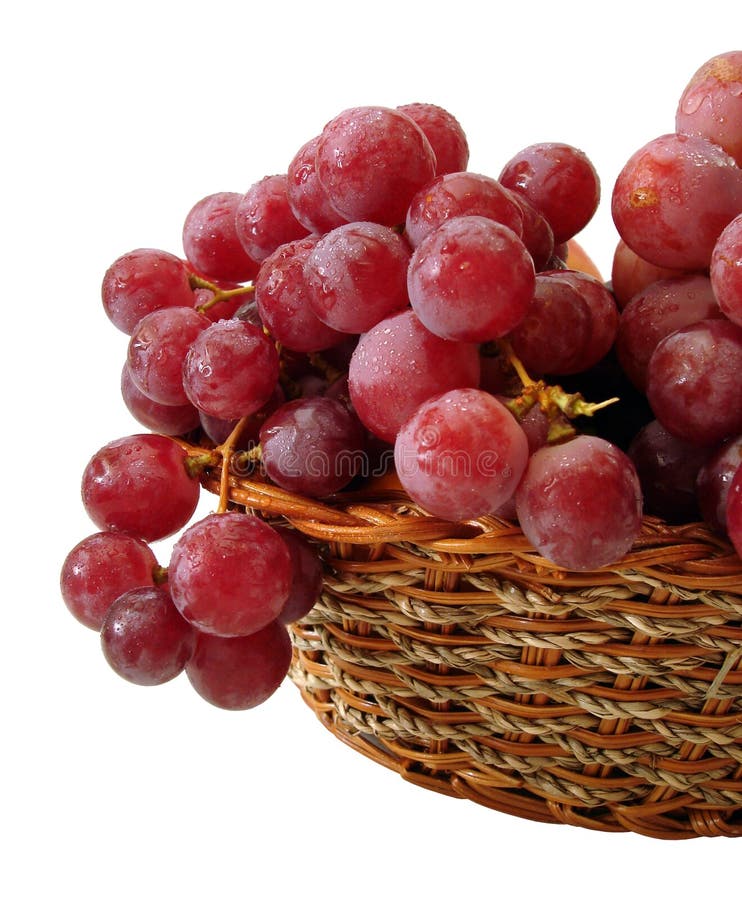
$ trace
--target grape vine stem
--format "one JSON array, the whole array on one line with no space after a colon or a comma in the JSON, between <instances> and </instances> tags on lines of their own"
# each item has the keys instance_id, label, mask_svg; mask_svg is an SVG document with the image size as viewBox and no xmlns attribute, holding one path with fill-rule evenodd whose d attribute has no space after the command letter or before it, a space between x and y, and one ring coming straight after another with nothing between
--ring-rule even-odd
<instances>
[{"instance_id":1,"label":"grape vine stem","mask_svg":"<svg viewBox=\"0 0 742 900\"><path fill-rule=\"evenodd\" d=\"M254 284L243 285L239 287L231 289L222 289L216 284L207 280L200 276L193 274L189 275L189 283L192 289L200 288L209 290L213 293L213 297L198 306L197 311L203 313L220 303L236 297L254 293L255 289Z\"/></svg>"}]
</instances>

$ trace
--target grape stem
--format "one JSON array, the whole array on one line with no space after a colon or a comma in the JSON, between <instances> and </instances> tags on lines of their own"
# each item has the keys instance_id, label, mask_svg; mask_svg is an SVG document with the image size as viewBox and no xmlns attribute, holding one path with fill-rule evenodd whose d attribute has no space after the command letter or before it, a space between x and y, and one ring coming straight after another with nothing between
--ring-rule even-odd
<instances>
[{"instance_id":1,"label":"grape stem","mask_svg":"<svg viewBox=\"0 0 742 900\"><path fill-rule=\"evenodd\" d=\"M574 436L576 430L570 420L579 416L590 416L620 400L617 396L598 403L587 402L580 393L567 393L560 385L550 385L542 380L535 381L529 374L507 340L501 339L498 343L499 349L515 371L522 385L520 394L505 403L518 419L524 416L538 403L543 412L548 416L550 423L547 439L547 443L555 443Z\"/></svg>"},{"instance_id":2,"label":"grape stem","mask_svg":"<svg viewBox=\"0 0 742 900\"><path fill-rule=\"evenodd\" d=\"M248 420L249 416L244 416L237 423L225 441L216 448L216 452L220 454L222 461L222 465L220 481L219 500L216 512L223 513L227 511L229 499L229 476L230 468L235 446L245 425Z\"/></svg>"},{"instance_id":3,"label":"grape stem","mask_svg":"<svg viewBox=\"0 0 742 900\"><path fill-rule=\"evenodd\" d=\"M210 290L213 294L212 298L195 308L200 312L205 312L221 302L226 301L235 297L250 294L255 291L255 287L253 283L230 289L224 289L202 277L192 273L189 277L189 284L193 290L200 288Z\"/></svg>"}]
</instances>

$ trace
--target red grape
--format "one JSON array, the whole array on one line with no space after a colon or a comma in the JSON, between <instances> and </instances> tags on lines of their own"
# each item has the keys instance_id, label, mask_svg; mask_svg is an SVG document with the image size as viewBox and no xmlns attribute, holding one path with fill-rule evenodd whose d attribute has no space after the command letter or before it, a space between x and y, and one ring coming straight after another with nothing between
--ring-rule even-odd
<instances>
[{"instance_id":1,"label":"red grape","mask_svg":"<svg viewBox=\"0 0 742 900\"><path fill-rule=\"evenodd\" d=\"M453 388L478 386L480 374L479 350L476 345L443 340L426 329L411 309L387 318L361 336L349 364L348 386L352 404L361 421L376 436L392 444L400 427L424 400Z\"/></svg>"},{"instance_id":2,"label":"red grape","mask_svg":"<svg viewBox=\"0 0 742 900\"><path fill-rule=\"evenodd\" d=\"M244 710L253 708L264 702L276 691L287 675L291 664L292 652L291 643L286 626L274 621L254 634L241 637L227 638L201 633L197 634L195 650L186 666L186 673L191 684L201 697L219 708L229 710Z\"/></svg>"},{"instance_id":3,"label":"red grape","mask_svg":"<svg viewBox=\"0 0 742 900\"><path fill-rule=\"evenodd\" d=\"M545 218L551 227L556 244L566 242L584 228L592 218L598 206L600 198L600 181L594 166L584 152L568 144L549 142L530 145L519 152L505 165L499 177L502 185L522 194Z\"/></svg>"},{"instance_id":4,"label":"red grape","mask_svg":"<svg viewBox=\"0 0 742 900\"><path fill-rule=\"evenodd\" d=\"M121 382L121 393L126 407L139 424L154 432L173 436L186 434L198 427L200 419L198 412L191 403L175 406L158 403L145 395L134 383L130 375L128 362L122 367Z\"/></svg>"},{"instance_id":5,"label":"red grape","mask_svg":"<svg viewBox=\"0 0 742 900\"><path fill-rule=\"evenodd\" d=\"M623 370L635 386L641 390L646 390L647 367L654 349L663 338L680 328L708 318L721 317L709 277L698 274L659 280L650 284L634 296L626 305L621 313L616 340L616 353Z\"/></svg>"},{"instance_id":6,"label":"red grape","mask_svg":"<svg viewBox=\"0 0 742 900\"><path fill-rule=\"evenodd\" d=\"M371 222L354 222L339 227L326 234L308 252L304 265L304 272L311 309L318 318L336 331L354 334L365 332L387 316L406 308L409 304L407 293L407 270L411 253L408 243L389 227Z\"/></svg>"},{"instance_id":7,"label":"red grape","mask_svg":"<svg viewBox=\"0 0 742 900\"><path fill-rule=\"evenodd\" d=\"M742 372L742 328L725 319L707 319L676 331L664 338L654 350L647 371L647 397L655 415L670 433L690 443L709 446L742 432L742 390L739 382Z\"/></svg>"},{"instance_id":8,"label":"red grape","mask_svg":"<svg viewBox=\"0 0 742 900\"><path fill-rule=\"evenodd\" d=\"M242 247L250 258L261 263L282 244L304 237L309 232L295 217L287 199L287 177L284 173L265 177L251 186L238 203L235 212L236 232Z\"/></svg>"},{"instance_id":9,"label":"red grape","mask_svg":"<svg viewBox=\"0 0 742 900\"><path fill-rule=\"evenodd\" d=\"M424 325L441 338L458 341L485 342L502 337L518 325L526 315L534 295L535 273L532 259L521 240L507 226L480 216L462 216L447 221L422 241L412 255L408 272L408 291L412 307Z\"/></svg>"},{"instance_id":10,"label":"red grape","mask_svg":"<svg viewBox=\"0 0 742 900\"><path fill-rule=\"evenodd\" d=\"M579 359L574 363L572 372L586 371L594 366L608 354L615 342L619 321L619 310L613 296L606 286L597 278L589 273L568 269L559 271L557 277L573 286L586 304L589 313L591 332L589 341L583 345Z\"/></svg>"},{"instance_id":11,"label":"red grape","mask_svg":"<svg viewBox=\"0 0 742 900\"><path fill-rule=\"evenodd\" d=\"M672 133L660 136L636 151L623 167L615 183L612 198L612 215L620 236L636 254L656 266L694 270L708 268L716 240L727 224L742 211L742 171L723 150L703 138Z\"/></svg>"},{"instance_id":12,"label":"red grape","mask_svg":"<svg viewBox=\"0 0 742 900\"><path fill-rule=\"evenodd\" d=\"M681 95L676 113L675 124L677 132L701 136L720 146L742 166L742 51L731 51L716 55L703 64L695 73Z\"/></svg>"},{"instance_id":13,"label":"red grape","mask_svg":"<svg viewBox=\"0 0 742 900\"><path fill-rule=\"evenodd\" d=\"M660 267L646 261L636 254L623 240L619 239L616 246L612 262L611 280L610 285L616 301L621 309L625 307L634 295L643 290L656 281L686 274L685 270L680 270Z\"/></svg>"},{"instance_id":14,"label":"red grape","mask_svg":"<svg viewBox=\"0 0 742 900\"><path fill-rule=\"evenodd\" d=\"M291 559L288 549L275 529L256 516L235 512L210 514L186 529L173 547L168 570L168 579L173 601L182 616L201 631L228 637L240 636L254 633L276 619L288 599L292 575Z\"/></svg>"},{"instance_id":15,"label":"red grape","mask_svg":"<svg viewBox=\"0 0 742 900\"><path fill-rule=\"evenodd\" d=\"M494 179L484 175L468 172L455 172L435 178L412 197L406 214L405 233L412 247L416 247L429 235L447 221L462 216L482 216L506 226L519 236L523 233L523 213L520 205L507 190Z\"/></svg>"},{"instance_id":16,"label":"red grape","mask_svg":"<svg viewBox=\"0 0 742 900\"><path fill-rule=\"evenodd\" d=\"M185 467L186 453L172 438L153 434L138 434L111 441L95 453L84 470L82 481L82 500L87 513L99 529L117 531L151 542L170 536L187 524L194 512L200 496L199 480L189 476Z\"/></svg>"},{"instance_id":17,"label":"red grape","mask_svg":"<svg viewBox=\"0 0 742 900\"><path fill-rule=\"evenodd\" d=\"M576 571L590 570L617 564L631 547L639 534L642 520L642 492L634 466L626 454L609 442L599 437L580 435L564 443L542 447L532 455L516 493L516 509L521 530L542 556L559 566Z\"/></svg>"},{"instance_id":18,"label":"red grape","mask_svg":"<svg viewBox=\"0 0 742 900\"><path fill-rule=\"evenodd\" d=\"M466 170L469 154L468 142L464 130L453 115L441 107L427 103L410 103L396 108L410 117L421 129L428 139L434 152L436 161L435 174L439 175Z\"/></svg>"},{"instance_id":19,"label":"red grape","mask_svg":"<svg viewBox=\"0 0 742 900\"><path fill-rule=\"evenodd\" d=\"M209 326L210 321L193 308L179 307L158 310L147 315L139 322L132 333L128 346L127 361L131 378L137 388L149 398L160 404L182 406L190 402L183 385L183 363L190 346L197 336Z\"/></svg>"},{"instance_id":20,"label":"red grape","mask_svg":"<svg viewBox=\"0 0 742 900\"><path fill-rule=\"evenodd\" d=\"M260 318L274 339L290 350L301 352L314 352L326 349L344 339L344 335L328 325L317 316L310 303L310 291L304 264L320 238L317 234L283 244L263 262L255 282L255 295Z\"/></svg>"},{"instance_id":21,"label":"red grape","mask_svg":"<svg viewBox=\"0 0 742 900\"><path fill-rule=\"evenodd\" d=\"M698 519L699 511L696 495L696 479L710 452L708 448L695 446L670 434L657 420L653 420L640 430L630 444L627 452L635 467L641 483L645 511L674 523Z\"/></svg>"},{"instance_id":22,"label":"red grape","mask_svg":"<svg viewBox=\"0 0 742 900\"><path fill-rule=\"evenodd\" d=\"M372 221L391 226L404 222L407 208L414 193L433 178L435 170L435 155L422 130L406 114L384 107L364 106L344 110L325 126L319 138L316 154L316 170L321 184L335 210L348 221Z\"/></svg>"},{"instance_id":23,"label":"red grape","mask_svg":"<svg viewBox=\"0 0 742 900\"><path fill-rule=\"evenodd\" d=\"M193 651L195 640L193 629L177 611L165 587L144 587L131 590L118 597L109 610L101 627L101 644L105 658L118 675L130 682L142 686L160 685L173 679L183 671Z\"/></svg>"},{"instance_id":24,"label":"red grape","mask_svg":"<svg viewBox=\"0 0 742 900\"><path fill-rule=\"evenodd\" d=\"M319 396L298 399L284 404L265 421L260 430L261 460L266 473L272 481L287 490L313 497L323 497L342 489L365 467L365 435L357 419L341 401Z\"/></svg>"},{"instance_id":25,"label":"red grape","mask_svg":"<svg viewBox=\"0 0 742 900\"><path fill-rule=\"evenodd\" d=\"M528 444L525 434L509 410L489 393L476 389L461 389L447 392L422 403L400 430L395 443L395 464L398 477L410 497L432 515L454 521L471 519L493 513L513 495L528 460Z\"/></svg>"},{"instance_id":26,"label":"red grape","mask_svg":"<svg viewBox=\"0 0 742 900\"><path fill-rule=\"evenodd\" d=\"M555 251L554 235L551 226L542 214L523 196L514 191L507 189L508 194L516 203L520 209L522 216L522 231L521 238L532 258L537 272L547 269Z\"/></svg>"},{"instance_id":27,"label":"red grape","mask_svg":"<svg viewBox=\"0 0 742 900\"><path fill-rule=\"evenodd\" d=\"M185 358L183 369L183 382L187 397L199 411L221 419L238 419L256 412L268 401L275 389L279 374L279 357L273 342L259 327L235 318L213 323L194 340Z\"/></svg>"},{"instance_id":28,"label":"red grape","mask_svg":"<svg viewBox=\"0 0 742 900\"><path fill-rule=\"evenodd\" d=\"M287 175L287 199L293 213L297 220L310 232L322 234L344 224L346 220L335 211L331 205L328 197L318 178L315 165L317 145L320 137L316 136L301 147L289 165Z\"/></svg>"},{"instance_id":29,"label":"red grape","mask_svg":"<svg viewBox=\"0 0 742 900\"><path fill-rule=\"evenodd\" d=\"M189 272L185 262L168 252L156 249L142 248L130 252L120 257L109 267L104 276L101 289L103 306L109 318L118 329L130 335L139 321L147 314L165 307L193 306L193 293L189 281Z\"/></svg>"},{"instance_id":30,"label":"red grape","mask_svg":"<svg viewBox=\"0 0 742 900\"><path fill-rule=\"evenodd\" d=\"M701 513L704 520L710 527L722 534L726 533L726 513L729 490L735 474L742 464L742 435L730 439L714 450L712 454L704 463L698 473L696 484L696 492Z\"/></svg>"},{"instance_id":31,"label":"red grape","mask_svg":"<svg viewBox=\"0 0 742 900\"><path fill-rule=\"evenodd\" d=\"M742 326L742 213L725 227L715 245L710 262L710 279L714 294L721 310L727 317L738 325Z\"/></svg>"},{"instance_id":32,"label":"red grape","mask_svg":"<svg viewBox=\"0 0 742 900\"><path fill-rule=\"evenodd\" d=\"M292 578L289 596L277 620L285 625L303 619L314 606L320 596L323 584L323 571L318 549L303 535L283 526L277 530L289 550L292 564Z\"/></svg>"},{"instance_id":33,"label":"red grape","mask_svg":"<svg viewBox=\"0 0 742 900\"><path fill-rule=\"evenodd\" d=\"M246 253L239 239L236 228L236 212L243 195L236 192L220 192L203 197L189 211L184 222L182 236L185 255L193 267L206 278L238 282L250 281L257 273L260 264Z\"/></svg>"},{"instance_id":34,"label":"red grape","mask_svg":"<svg viewBox=\"0 0 742 900\"><path fill-rule=\"evenodd\" d=\"M148 545L139 539L115 532L100 532L84 538L69 552L62 566L60 581L62 596L68 608L78 621L92 629L99 631L109 607L117 597L133 588L153 586L157 560Z\"/></svg>"},{"instance_id":35,"label":"red grape","mask_svg":"<svg viewBox=\"0 0 742 900\"><path fill-rule=\"evenodd\" d=\"M727 497L726 520L727 533L735 548L738 555L742 558L742 465L737 470L732 480Z\"/></svg>"}]
</instances>

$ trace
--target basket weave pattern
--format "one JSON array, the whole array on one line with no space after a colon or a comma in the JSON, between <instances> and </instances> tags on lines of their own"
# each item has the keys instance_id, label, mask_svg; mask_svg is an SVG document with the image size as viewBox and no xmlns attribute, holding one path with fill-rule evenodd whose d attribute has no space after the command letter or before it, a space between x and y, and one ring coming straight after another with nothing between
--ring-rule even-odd
<instances>
[{"instance_id":1,"label":"basket weave pattern","mask_svg":"<svg viewBox=\"0 0 742 900\"><path fill-rule=\"evenodd\" d=\"M259 482L230 477L229 501L267 517L285 517L297 530L322 543L326 587L311 615L293 627L295 654L291 677L323 724L345 743L418 785L535 821L570 824L609 832L632 831L659 839L742 834L742 564L730 546L699 524L674 527L646 518L641 536L619 568L579 574L560 570L535 553L517 526L493 517L458 525L425 516L402 492L369 490L318 503ZM204 486L219 491L219 468L206 471Z\"/></svg>"}]
</instances>

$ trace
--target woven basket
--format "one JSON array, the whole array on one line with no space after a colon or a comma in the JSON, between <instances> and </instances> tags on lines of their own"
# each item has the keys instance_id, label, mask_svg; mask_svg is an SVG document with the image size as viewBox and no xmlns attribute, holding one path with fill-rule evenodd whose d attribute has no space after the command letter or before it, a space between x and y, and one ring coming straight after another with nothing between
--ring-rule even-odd
<instances>
[{"instance_id":1,"label":"woven basket","mask_svg":"<svg viewBox=\"0 0 742 900\"><path fill-rule=\"evenodd\" d=\"M516 526L493 517L457 525L424 515L402 491L380 485L320 503L299 497L259 481L229 476L229 503L271 518L286 518L297 530L320 542L325 567L325 591L312 613L292 630L295 652L291 677L322 723L340 740L417 785L527 819L669 839L742 834L742 563L731 547L700 524L672 527L647 517L640 538L618 568L578 574L558 569L536 553ZM218 467L204 471L203 486L218 493L221 475Z\"/></svg>"}]
</instances>

